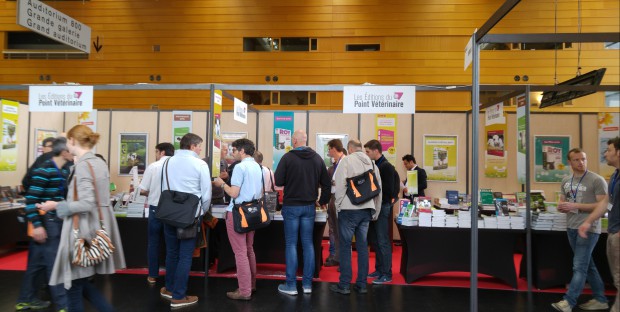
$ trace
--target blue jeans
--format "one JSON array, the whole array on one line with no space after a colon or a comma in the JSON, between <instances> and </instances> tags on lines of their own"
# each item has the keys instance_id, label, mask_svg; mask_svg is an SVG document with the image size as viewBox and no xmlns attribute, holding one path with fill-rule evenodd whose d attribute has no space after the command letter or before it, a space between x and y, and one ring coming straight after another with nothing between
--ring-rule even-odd
<instances>
[{"instance_id":1,"label":"blue jeans","mask_svg":"<svg viewBox=\"0 0 620 312\"><path fill-rule=\"evenodd\" d=\"M287 286L291 287L295 287L296 283L296 273L298 265L297 248L298 237L300 237L302 246L303 256L303 271L302 286L307 287L311 287L315 264L313 238L313 230L316 213L314 204L305 206L283 206L282 213L284 225L285 243L286 281Z\"/></svg>"},{"instance_id":2,"label":"blue jeans","mask_svg":"<svg viewBox=\"0 0 620 312\"><path fill-rule=\"evenodd\" d=\"M163 225L160 220L155 217L155 211L158 206L149 205L148 230L148 243L147 247L148 263L148 277L159 277L159 252L160 238L163 227Z\"/></svg>"},{"instance_id":3,"label":"blue jeans","mask_svg":"<svg viewBox=\"0 0 620 312\"><path fill-rule=\"evenodd\" d=\"M371 243L375 251L376 257L375 270L383 276L392 277L392 247L389 236L389 222L391 222L393 205L389 203L382 203L380 213L377 220L373 222L374 234L373 232Z\"/></svg>"},{"instance_id":4,"label":"blue jeans","mask_svg":"<svg viewBox=\"0 0 620 312\"><path fill-rule=\"evenodd\" d=\"M586 279L590 284L594 299L600 302L608 302L604 294L605 289L603 282L592 258L592 252L601 234L589 233L587 238L582 238L578 233L578 229L567 229L568 240L574 254L573 261L573 275L564 298L573 307L577 304L577 300L583 289Z\"/></svg>"},{"instance_id":5,"label":"blue jeans","mask_svg":"<svg viewBox=\"0 0 620 312\"><path fill-rule=\"evenodd\" d=\"M367 279L369 263L369 258L367 236L370 221L372 217L371 209L364 209L360 210L343 210L338 213L339 245L340 261L340 270L339 287L349 290L352 277L351 250L353 235L355 235L356 243L356 248L358 252L358 272L356 282L356 286L364 288L367 284Z\"/></svg>"},{"instance_id":6,"label":"blue jeans","mask_svg":"<svg viewBox=\"0 0 620 312\"><path fill-rule=\"evenodd\" d=\"M187 286L192 260L193 252L195 248L195 242L196 238L184 239L177 239L176 227L164 224L164 236L166 244L166 271L165 286L168 291L172 292L172 299L182 299L186 297Z\"/></svg>"},{"instance_id":7,"label":"blue jeans","mask_svg":"<svg viewBox=\"0 0 620 312\"><path fill-rule=\"evenodd\" d=\"M115 310L103 295L88 278L77 279L72 281L72 287L67 291L68 303L68 312L80 312L85 311L83 301L83 297L87 299L99 312L111 312Z\"/></svg>"},{"instance_id":8,"label":"blue jeans","mask_svg":"<svg viewBox=\"0 0 620 312\"><path fill-rule=\"evenodd\" d=\"M20 290L18 302L31 302L34 300L39 287L38 283L39 279L38 276L42 274L45 276L45 285L49 282L58 249L63 221L55 217L43 216L44 220L47 237L46 241L41 244L37 243L32 239L30 243L29 248L27 267ZM63 284L49 286L51 297L58 310L67 307L67 298L66 291Z\"/></svg>"}]
</instances>

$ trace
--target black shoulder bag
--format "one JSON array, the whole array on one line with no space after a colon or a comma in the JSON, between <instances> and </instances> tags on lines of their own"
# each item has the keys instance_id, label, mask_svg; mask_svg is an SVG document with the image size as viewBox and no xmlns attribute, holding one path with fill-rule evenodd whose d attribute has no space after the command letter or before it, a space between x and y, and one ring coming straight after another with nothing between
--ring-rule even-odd
<instances>
[{"instance_id":1,"label":"black shoulder bag","mask_svg":"<svg viewBox=\"0 0 620 312\"><path fill-rule=\"evenodd\" d=\"M200 202L200 198L194 194L183 192L170 190L167 171L169 158L165 162L162 169L161 186L162 190L155 215L161 222L179 228L186 228L195 224L197 211ZM163 190L163 178L165 172L168 190Z\"/></svg>"},{"instance_id":2,"label":"black shoulder bag","mask_svg":"<svg viewBox=\"0 0 620 312\"><path fill-rule=\"evenodd\" d=\"M246 233L266 227L270 224L271 220L267 212L265 205L265 196L261 196L261 198L239 204L236 204L233 198L233 210L232 210L234 229L236 233ZM261 166L262 194L265 194L264 181L264 176L262 172L262 168Z\"/></svg>"},{"instance_id":3,"label":"black shoulder bag","mask_svg":"<svg viewBox=\"0 0 620 312\"><path fill-rule=\"evenodd\" d=\"M373 162L373 168L372 168L360 175L346 179L347 185L346 194L350 200L352 204L359 205L364 203L370 200L380 194L381 188L378 183L374 170L375 166Z\"/></svg>"}]
</instances>

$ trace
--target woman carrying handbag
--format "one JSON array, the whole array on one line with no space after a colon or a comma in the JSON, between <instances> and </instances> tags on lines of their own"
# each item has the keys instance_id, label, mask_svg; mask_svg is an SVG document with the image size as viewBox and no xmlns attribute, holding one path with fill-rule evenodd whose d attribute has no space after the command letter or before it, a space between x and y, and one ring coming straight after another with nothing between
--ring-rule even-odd
<instances>
[{"instance_id":1,"label":"woman carrying handbag","mask_svg":"<svg viewBox=\"0 0 620 312\"><path fill-rule=\"evenodd\" d=\"M70 129L67 135L67 148L76 157L75 164L68 180L69 182L67 200L60 202L48 201L36 206L45 211L56 210L58 217L63 218L63 224L60 243L49 285L63 284L67 290L68 304L69 311L84 311L83 296L99 311L114 311L113 307L89 279L96 274L113 274L115 270L126 267L120 235L114 214L109 204L109 174L107 166L102 160L94 155L91 150L99 139L99 134L92 131L88 126L78 125ZM94 250L102 247L105 256L92 257L92 253L99 254L101 250ZM84 241L91 243L79 245ZM95 241L97 246L92 246Z\"/></svg>"}]
</instances>

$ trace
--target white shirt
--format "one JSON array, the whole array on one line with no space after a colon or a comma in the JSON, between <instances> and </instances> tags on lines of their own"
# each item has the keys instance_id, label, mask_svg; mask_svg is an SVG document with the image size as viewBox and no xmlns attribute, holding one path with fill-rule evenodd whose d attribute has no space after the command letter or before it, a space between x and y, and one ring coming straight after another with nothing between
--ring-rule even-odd
<instances>
[{"instance_id":1,"label":"white shirt","mask_svg":"<svg viewBox=\"0 0 620 312\"><path fill-rule=\"evenodd\" d=\"M139 188L149 192L147 201L149 205L157 207L161 193L161 169L165 160L171 156L162 156L159 160L149 165L146 169L143 175Z\"/></svg>"},{"instance_id":2,"label":"white shirt","mask_svg":"<svg viewBox=\"0 0 620 312\"><path fill-rule=\"evenodd\" d=\"M180 191L193 194L201 198L201 208L204 214L209 208L212 194L211 177L209 167L207 163L200 159L196 153L190 150L182 150L175 151L175 155L171 157L168 162L167 169L170 187L170 190ZM166 175L164 166L162 166L162 173L164 176L164 190L168 189Z\"/></svg>"}]
</instances>

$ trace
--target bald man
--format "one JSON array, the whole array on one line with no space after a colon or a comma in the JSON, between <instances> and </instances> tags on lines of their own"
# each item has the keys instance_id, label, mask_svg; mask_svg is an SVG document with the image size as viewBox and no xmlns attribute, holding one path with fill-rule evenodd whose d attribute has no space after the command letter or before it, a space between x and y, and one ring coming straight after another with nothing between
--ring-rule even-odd
<instances>
[{"instance_id":1,"label":"bald man","mask_svg":"<svg viewBox=\"0 0 620 312\"><path fill-rule=\"evenodd\" d=\"M283 186L284 190L282 214L284 223L286 266L286 283L280 284L278 288L279 292L290 295L297 295L296 274L298 265L297 250L297 241L300 234L302 244L303 256L303 272L302 287L305 294L312 293L312 279L314 275L315 262L313 240L313 230L316 213L315 204L319 195L318 189L321 189L319 203L324 210L330 199L331 182L323 160L316 152L306 145L307 139L306 133L298 129L293 135L292 141L294 149L284 155L280 161L274 176L276 186Z\"/></svg>"}]
</instances>

